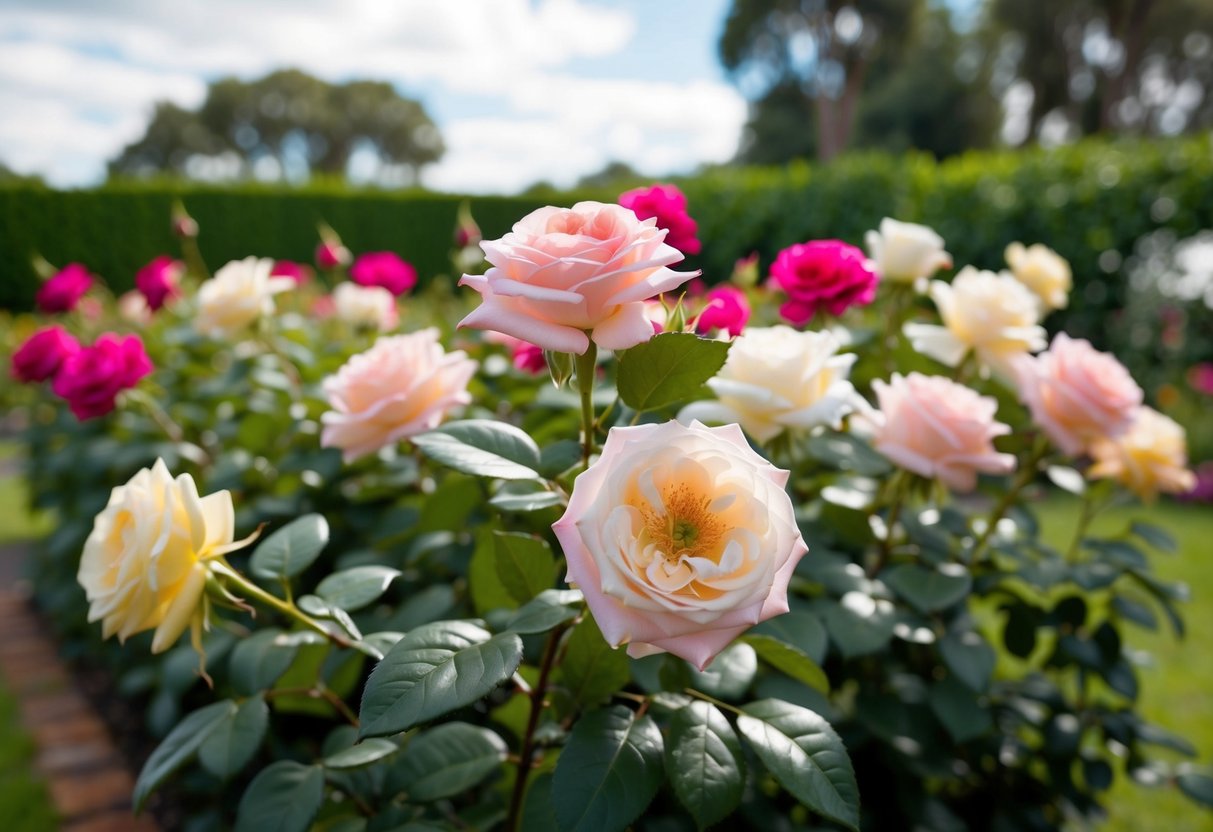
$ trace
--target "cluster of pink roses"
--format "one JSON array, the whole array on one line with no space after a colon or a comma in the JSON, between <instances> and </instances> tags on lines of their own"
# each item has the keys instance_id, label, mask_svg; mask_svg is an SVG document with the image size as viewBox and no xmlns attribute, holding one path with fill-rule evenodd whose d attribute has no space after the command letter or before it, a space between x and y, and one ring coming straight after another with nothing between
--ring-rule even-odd
<instances>
[{"instance_id":1,"label":"cluster of pink roses","mask_svg":"<svg viewBox=\"0 0 1213 832\"><path fill-rule=\"evenodd\" d=\"M12 356L12 374L16 379L29 383L50 381L54 393L67 401L73 413L81 420L97 417L113 411L118 393L134 386L154 369L140 338L135 335L120 336L112 333L103 334L90 346L83 346L60 326L50 326L35 332Z\"/></svg>"}]
</instances>

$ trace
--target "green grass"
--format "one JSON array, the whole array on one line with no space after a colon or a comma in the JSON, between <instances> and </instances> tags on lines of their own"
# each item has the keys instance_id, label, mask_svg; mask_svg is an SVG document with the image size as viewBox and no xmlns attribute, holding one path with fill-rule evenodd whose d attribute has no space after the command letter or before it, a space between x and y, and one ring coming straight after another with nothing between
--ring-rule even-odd
<instances>
[{"instance_id":1,"label":"green grass","mask_svg":"<svg viewBox=\"0 0 1213 832\"><path fill-rule=\"evenodd\" d=\"M1181 608L1189 630L1183 642L1176 639L1164 623L1156 633L1129 627L1126 640L1131 647L1151 653L1154 666L1140 669L1141 695L1140 708L1145 717L1192 742L1200 752L1199 763L1213 766L1213 663L1208 656L1213 640L1213 562L1209 543L1213 538L1213 510L1209 506L1165 504L1112 511L1095 519L1092 533L1116 535L1134 518L1167 528L1178 539L1179 551L1173 555L1155 554L1153 564L1160 578L1185 581L1191 589L1191 601ZM1210 832L1213 828L1213 812L1204 811L1173 789L1146 789L1120 776L1109 797L1109 819L1099 832ZM1045 538L1055 546L1068 547L1079 512L1078 500L1054 499L1038 508Z\"/></svg>"},{"instance_id":2,"label":"green grass","mask_svg":"<svg viewBox=\"0 0 1213 832\"><path fill-rule=\"evenodd\" d=\"M0 476L0 544L35 539L47 533L50 529L50 519L47 515L31 513L28 509L28 494L24 479L19 476ZM9 441L0 441L0 463L6 464L10 460L16 460L21 452L20 444Z\"/></svg>"},{"instance_id":3,"label":"green grass","mask_svg":"<svg viewBox=\"0 0 1213 832\"><path fill-rule=\"evenodd\" d=\"M58 820L43 783L31 774L35 750L32 740L20 729L15 701L0 684L0 816L4 821L5 832L48 832L59 828Z\"/></svg>"}]
</instances>

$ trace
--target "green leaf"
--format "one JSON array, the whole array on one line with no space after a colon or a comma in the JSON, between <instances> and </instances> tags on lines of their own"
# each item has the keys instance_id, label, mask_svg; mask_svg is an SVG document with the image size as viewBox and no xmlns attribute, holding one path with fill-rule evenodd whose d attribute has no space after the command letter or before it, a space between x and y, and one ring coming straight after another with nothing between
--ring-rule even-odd
<instances>
[{"instance_id":1,"label":"green leaf","mask_svg":"<svg viewBox=\"0 0 1213 832\"><path fill-rule=\"evenodd\" d=\"M490 500L489 504L503 511L516 512L531 512L559 505L564 501L561 495L552 491L537 489L533 483L511 481L504 484Z\"/></svg>"},{"instance_id":2,"label":"green leaf","mask_svg":"<svg viewBox=\"0 0 1213 832\"><path fill-rule=\"evenodd\" d=\"M928 701L932 711L949 734L959 744L981 736L993 729L993 721L989 710L981 705L974 691L954 677L949 677L933 686L928 696Z\"/></svg>"},{"instance_id":3,"label":"green leaf","mask_svg":"<svg viewBox=\"0 0 1213 832\"><path fill-rule=\"evenodd\" d=\"M1070 467L1055 465L1051 465L1046 468L1046 474L1053 483L1063 490L1080 496L1086 492L1086 481L1082 474Z\"/></svg>"},{"instance_id":4,"label":"green leaf","mask_svg":"<svg viewBox=\"0 0 1213 832\"><path fill-rule=\"evenodd\" d=\"M618 361L617 384L620 397L626 405L638 411L651 410L682 401L695 395L703 385L717 373L725 363L729 347L729 343L703 339L691 333L663 333L624 352Z\"/></svg>"},{"instance_id":5,"label":"green leaf","mask_svg":"<svg viewBox=\"0 0 1213 832\"><path fill-rule=\"evenodd\" d=\"M610 647L605 641L595 621L587 614L586 618L573 628L566 643L566 650L560 668L563 680L572 697L584 710L605 701L627 684L630 678L629 662L625 651Z\"/></svg>"},{"instance_id":6,"label":"green leaf","mask_svg":"<svg viewBox=\"0 0 1213 832\"><path fill-rule=\"evenodd\" d=\"M700 829L710 826L730 814L740 804L744 779L744 762L739 741L728 721L718 709L707 702L697 701L676 712L670 725L666 753L666 772L677 796L691 814Z\"/></svg>"},{"instance_id":7,"label":"green leaf","mask_svg":"<svg viewBox=\"0 0 1213 832\"><path fill-rule=\"evenodd\" d=\"M1167 553L1174 553L1179 548L1174 536L1164 528L1139 521L1134 521L1130 527L1130 532L1143 540L1157 550Z\"/></svg>"},{"instance_id":8,"label":"green leaf","mask_svg":"<svg viewBox=\"0 0 1213 832\"><path fill-rule=\"evenodd\" d=\"M528 534L511 532L493 531L496 553L496 570L501 583L516 601L523 604L543 591L551 588L554 580L556 562L549 545L542 539Z\"/></svg>"},{"instance_id":9,"label":"green leaf","mask_svg":"<svg viewBox=\"0 0 1213 832\"><path fill-rule=\"evenodd\" d=\"M831 639L839 648L845 658L851 658L876 652L884 648L892 637L896 619L892 604L881 599L875 599L862 592L855 591L847 593L836 603L826 608L824 620Z\"/></svg>"},{"instance_id":10,"label":"green leaf","mask_svg":"<svg viewBox=\"0 0 1213 832\"><path fill-rule=\"evenodd\" d=\"M395 579L401 575L401 571L389 567L372 565L356 567L329 575L320 582L315 592L329 604L349 612L361 609L378 599Z\"/></svg>"},{"instance_id":11,"label":"green leaf","mask_svg":"<svg viewBox=\"0 0 1213 832\"><path fill-rule=\"evenodd\" d=\"M885 571L880 576L883 582L920 612L927 613L943 609L962 600L970 592L972 581L966 569L958 564L944 564L937 568L929 568L916 564L909 563L899 565Z\"/></svg>"},{"instance_id":12,"label":"green leaf","mask_svg":"<svg viewBox=\"0 0 1213 832\"><path fill-rule=\"evenodd\" d=\"M973 630L958 634L949 634L940 639L939 646L942 657L949 670L962 682L973 691L982 692L987 689L997 661L997 653L980 634Z\"/></svg>"},{"instance_id":13,"label":"green leaf","mask_svg":"<svg viewBox=\"0 0 1213 832\"><path fill-rule=\"evenodd\" d=\"M422 626L410 632L396 644L370 674L364 691L360 713L361 737L391 735L477 701L510 677L522 660L522 644L518 635L506 632L492 637L485 629L464 621L444 621Z\"/></svg>"},{"instance_id":14,"label":"green leaf","mask_svg":"<svg viewBox=\"0 0 1213 832\"><path fill-rule=\"evenodd\" d=\"M321 762L326 768L340 770L360 768L380 761L400 751L399 745L389 740L376 738L370 738L330 755Z\"/></svg>"},{"instance_id":15,"label":"green leaf","mask_svg":"<svg viewBox=\"0 0 1213 832\"><path fill-rule=\"evenodd\" d=\"M449 423L429 432L415 436L411 440L425 455L437 462L464 473L501 479L543 479L538 472L540 464L540 449L527 433L512 425L500 421L476 419Z\"/></svg>"},{"instance_id":16,"label":"green leaf","mask_svg":"<svg viewBox=\"0 0 1213 832\"><path fill-rule=\"evenodd\" d=\"M1208 808L1213 808L1213 776L1193 771L1189 771L1178 774L1176 782L1181 792L1191 800Z\"/></svg>"},{"instance_id":17,"label":"green leaf","mask_svg":"<svg viewBox=\"0 0 1213 832\"><path fill-rule=\"evenodd\" d=\"M450 722L420 733L408 745L400 761L393 767L392 780L410 801L427 802L452 796L469 790L495 771L506 758L507 746L494 731L460 722Z\"/></svg>"},{"instance_id":18,"label":"green leaf","mask_svg":"<svg viewBox=\"0 0 1213 832\"><path fill-rule=\"evenodd\" d=\"M639 817L656 793L663 778L662 734L648 715L636 720L634 712L624 706L618 705L589 712L578 721L557 763L552 782L552 800L560 832L619 832Z\"/></svg>"},{"instance_id":19,"label":"green leaf","mask_svg":"<svg viewBox=\"0 0 1213 832\"><path fill-rule=\"evenodd\" d=\"M508 621L505 629L521 634L533 634L547 632L558 625L576 617L579 611L571 605L581 604L582 594L576 590L563 590L549 589L542 592L518 610Z\"/></svg>"},{"instance_id":20,"label":"green leaf","mask_svg":"<svg viewBox=\"0 0 1213 832\"><path fill-rule=\"evenodd\" d=\"M166 736L148 758L139 774L134 789L132 799L134 811L140 811L149 795L170 776L194 756L200 746L238 707L231 699L211 704L189 714Z\"/></svg>"},{"instance_id":21,"label":"green leaf","mask_svg":"<svg viewBox=\"0 0 1213 832\"><path fill-rule=\"evenodd\" d=\"M892 470L889 462L861 439L850 434L830 431L810 438L806 444L806 449L812 457L837 469L852 472L864 476L881 476Z\"/></svg>"},{"instance_id":22,"label":"green leaf","mask_svg":"<svg viewBox=\"0 0 1213 832\"><path fill-rule=\"evenodd\" d=\"M722 651L701 671L688 662L668 656L661 677L663 684L669 689L679 689L691 687L725 701L736 701L744 697L758 671L758 657L753 647L743 641L735 641Z\"/></svg>"},{"instance_id":23,"label":"green leaf","mask_svg":"<svg viewBox=\"0 0 1213 832\"><path fill-rule=\"evenodd\" d=\"M736 726L778 782L799 801L812 810L853 830L859 830L859 794L852 765L840 738L830 725L816 713L780 700L766 699L745 706Z\"/></svg>"},{"instance_id":24,"label":"green leaf","mask_svg":"<svg viewBox=\"0 0 1213 832\"><path fill-rule=\"evenodd\" d=\"M296 644L285 642L286 635L279 629L267 629L257 631L237 643L233 649L229 663L229 671L233 687L236 693L243 696L252 696L272 686L287 670L293 662L298 648Z\"/></svg>"},{"instance_id":25,"label":"green leaf","mask_svg":"<svg viewBox=\"0 0 1213 832\"><path fill-rule=\"evenodd\" d=\"M806 612L789 612L760 623L750 630L750 634L771 636L800 650L816 663L820 664L824 661L828 644L828 636L825 628L816 615Z\"/></svg>"},{"instance_id":26,"label":"green leaf","mask_svg":"<svg viewBox=\"0 0 1213 832\"><path fill-rule=\"evenodd\" d=\"M772 636L758 633L748 633L741 640L755 649L759 659L794 679L823 693L829 694L829 682L824 672L811 658L798 648Z\"/></svg>"},{"instance_id":27,"label":"green leaf","mask_svg":"<svg viewBox=\"0 0 1213 832\"><path fill-rule=\"evenodd\" d=\"M199 748L198 757L202 765L215 776L225 780L242 770L253 756L263 740L268 726L269 710L264 698L257 696L244 701L212 730Z\"/></svg>"},{"instance_id":28,"label":"green leaf","mask_svg":"<svg viewBox=\"0 0 1213 832\"><path fill-rule=\"evenodd\" d=\"M317 766L305 766L296 762L284 760L273 763L255 777L241 798L237 813L235 832L307 832L324 799L324 770Z\"/></svg>"},{"instance_id":29,"label":"green leaf","mask_svg":"<svg viewBox=\"0 0 1213 832\"><path fill-rule=\"evenodd\" d=\"M544 771L533 777L527 787L522 810L519 829L529 832L554 832L558 830L552 799L552 773Z\"/></svg>"},{"instance_id":30,"label":"green leaf","mask_svg":"<svg viewBox=\"0 0 1213 832\"><path fill-rule=\"evenodd\" d=\"M496 542L491 530L484 526L475 531L476 544L468 569L468 582L475 611L481 615L498 608L514 609L519 605L502 584L497 571L497 549Z\"/></svg>"},{"instance_id":31,"label":"green leaf","mask_svg":"<svg viewBox=\"0 0 1213 832\"><path fill-rule=\"evenodd\" d=\"M329 527L324 517L318 514L307 514L295 520L271 534L258 545L251 558L250 567L254 575L266 579L285 579L303 572L316 558L327 544L329 537Z\"/></svg>"}]
</instances>

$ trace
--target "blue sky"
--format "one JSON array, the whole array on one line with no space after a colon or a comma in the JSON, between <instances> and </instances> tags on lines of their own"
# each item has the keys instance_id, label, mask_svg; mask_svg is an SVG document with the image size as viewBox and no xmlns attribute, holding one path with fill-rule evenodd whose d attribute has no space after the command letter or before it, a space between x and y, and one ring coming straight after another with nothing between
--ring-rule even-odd
<instances>
[{"instance_id":1,"label":"blue sky","mask_svg":"<svg viewBox=\"0 0 1213 832\"><path fill-rule=\"evenodd\" d=\"M167 4L159 0L6 0L0 7L0 159L18 171L42 174L58 186L88 185L103 177L104 162L141 133L154 101L164 98L189 107L201 102L207 80L230 74L252 78L281 66L295 66L336 82L353 77L384 78L424 102L449 146L447 156L425 175L432 187L471 192L509 192L541 179L564 185L618 158L653 176L731 158L745 118L745 103L721 71L714 50L730 0L412 0L390 3L379 0L182 0Z\"/></svg>"}]
</instances>

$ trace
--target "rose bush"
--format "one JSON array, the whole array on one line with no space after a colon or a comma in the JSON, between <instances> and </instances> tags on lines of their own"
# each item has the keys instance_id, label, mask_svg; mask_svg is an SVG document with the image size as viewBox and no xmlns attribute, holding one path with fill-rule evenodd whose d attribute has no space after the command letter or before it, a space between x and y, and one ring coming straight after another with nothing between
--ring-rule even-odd
<instances>
[{"instance_id":1,"label":"rose bush","mask_svg":"<svg viewBox=\"0 0 1213 832\"><path fill-rule=\"evenodd\" d=\"M283 293L257 259L210 279L186 255L179 300L123 325L101 286L102 317L64 319L84 344L125 344L123 330L138 326L152 372L122 392L147 367L114 359L75 373L83 401L117 411L81 422L41 385L27 387L32 493L57 520L35 564L34 591L72 653L103 666L159 742L136 783L136 805L171 804L196 829L274 825L283 830L736 828L1061 829L1070 818L1098 818L1110 783L1125 772L1203 798L1212 782L1202 771L1156 757L1154 746L1193 751L1140 712L1140 688L1152 682L1124 634L1164 618L1180 628L1183 589L1152 574L1150 550L1170 545L1166 530L1138 521L1095 535L1089 523L1103 509L1187 487L1183 428L1137 405L1148 397L1061 335L1043 355L1042 304L1015 278L956 276L930 303L859 256L871 305L851 304L826 329L777 326L788 292L754 283L752 266L736 270L751 313L740 334L696 335L706 297L683 297L666 233L617 205L541 209L486 248L489 272L462 278L475 294L422 293L401 307L400 334L383 334L337 313L343 265ZM1034 502L1055 483L1082 499L1069 549L1057 550L1035 520ZM913 349L921 327L936 326L961 345L952 351ZM63 359L52 385L91 347ZM232 543L265 527L256 547Z\"/></svg>"}]
</instances>

